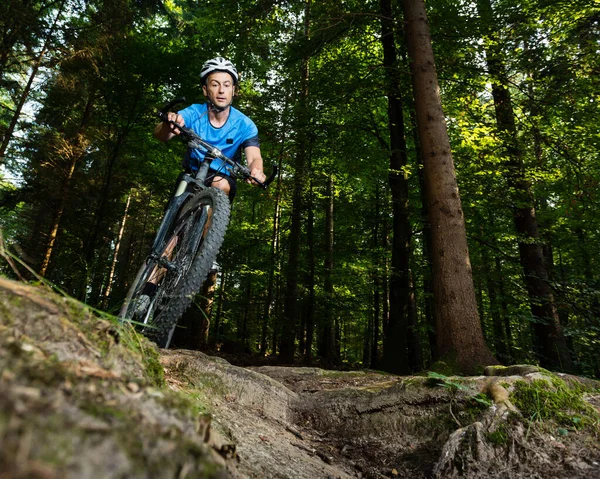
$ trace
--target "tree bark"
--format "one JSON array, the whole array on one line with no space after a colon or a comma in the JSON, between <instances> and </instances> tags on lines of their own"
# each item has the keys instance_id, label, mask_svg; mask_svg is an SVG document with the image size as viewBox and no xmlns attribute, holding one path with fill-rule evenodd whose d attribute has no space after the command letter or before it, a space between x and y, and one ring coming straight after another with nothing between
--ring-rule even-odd
<instances>
[{"instance_id":1,"label":"tree bark","mask_svg":"<svg viewBox=\"0 0 600 479\"><path fill-rule=\"evenodd\" d=\"M455 363L461 372L468 374L480 372L485 366L497 363L484 341L478 314L468 250L465 225L445 120L442 108L427 16L423 0L402 0L409 53L411 60L411 70L419 136L422 147L428 211L432 230L432 269L436 327L437 351L441 358Z\"/></svg>"},{"instance_id":2,"label":"tree bark","mask_svg":"<svg viewBox=\"0 0 600 479\"><path fill-rule=\"evenodd\" d=\"M400 82L393 27L393 17L391 0L381 0L383 60L387 75L388 123L390 138L390 160L389 181L392 195L393 209L393 227L392 260L390 280L390 313L383 346L382 369L399 374L407 374L410 370L407 339L410 289L409 268L411 229L409 221L408 200L408 182L404 170L407 163L407 159L402 100L400 90Z\"/></svg>"},{"instance_id":3,"label":"tree bark","mask_svg":"<svg viewBox=\"0 0 600 479\"><path fill-rule=\"evenodd\" d=\"M497 125L506 151L507 181L512 196L514 225L518 235L518 245L520 260L530 301L536 350L542 366L554 369L571 370L572 363L560 322L559 317L549 279L549 274L543 251L531 187L526 177L521 148L517 136L517 130L511 97L505 72L503 54L497 39L493 36L494 14L490 0L478 0L478 7L484 29L489 26L487 33L484 37L488 69L492 82L492 93L494 101Z\"/></svg>"},{"instance_id":4,"label":"tree bark","mask_svg":"<svg viewBox=\"0 0 600 479\"><path fill-rule=\"evenodd\" d=\"M45 276L47 272L54 249L63 213L67 202L67 198L71 190L71 182L77 166L84 154L85 146L83 139L83 133L87 127L91 117L95 96L93 92L90 92L83 114L80 125L73 137L64 141L69 142L73 142L69 149L71 152L68 167L66 171L66 175L62 182L59 197L59 203L54 213L48 238L48 241L40 270L40 275Z\"/></svg>"},{"instance_id":5,"label":"tree bark","mask_svg":"<svg viewBox=\"0 0 600 479\"><path fill-rule=\"evenodd\" d=\"M289 252L284 317L281 333L279 359L282 363L293 363L295 355L295 339L298 316L298 290L299 268L301 237L301 216L303 208L303 197L306 180L306 176L308 124L307 104L308 100L309 58L305 57L302 62L301 69L301 86L299 102L298 147L296 158L291 225L289 240ZM311 0L306 0L305 13L304 36L308 39L310 35L310 14Z\"/></svg>"},{"instance_id":6,"label":"tree bark","mask_svg":"<svg viewBox=\"0 0 600 479\"><path fill-rule=\"evenodd\" d=\"M333 179L330 175L328 179L327 190L327 205L325 213L325 264L324 279L325 309L323 322L320 333L319 348L320 355L327 363L332 364L336 363L339 359L338 350L336 346L336 333L334 313L332 304L334 293L333 277L334 263L334 213Z\"/></svg>"}]
</instances>

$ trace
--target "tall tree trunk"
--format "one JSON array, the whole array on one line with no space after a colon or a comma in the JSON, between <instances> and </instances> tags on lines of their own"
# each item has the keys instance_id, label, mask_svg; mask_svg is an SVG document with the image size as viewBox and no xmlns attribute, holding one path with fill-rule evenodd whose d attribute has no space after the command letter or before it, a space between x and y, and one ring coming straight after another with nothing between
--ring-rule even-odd
<instances>
[{"instance_id":1,"label":"tall tree trunk","mask_svg":"<svg viewBox=\"0 0 600 479\"><path fill-rule=\"evenodd\" d=\"M131 200L132 193L130 192L127 198L125 209L122 219L113 253L113 256L105 290L103 294L102 303L102 307L105 308L108 306L108 302L112 288L112 284L116 268L119 253L127 219Z\"/></svg>"},{"instance_id":2,"label":"tall tree trunk","mask_svg":"<svg viewBox=\"0 0 600 479\"><path fill-rule=\"evenodd\" d=\"M282 172L283 150L279 153L278 169L279 173L277 179L276 194L273 217L273 227L271 237L270 263L272 266L269 270L268 274L267 291L265 305L262 319L260 349L261 355L266 356L268 348L268 329L271 322L272 314L272 309L275 293L275 273L277 272L279 277L281 267L279 245L280 231L281 199L282 190L281 186L282 182ZM284 144L282 140L282 149ZM273 347L275 350L275 343Z\"/></svg>"},{"instance_id":3,"label":"tall tree trunk","mask_svg":"<svg viewBox=\"0 0 600 479\"><path fill-rule=\"evenodd\" d=\"M418 174L421 201L422 205L421 210L423 225L422 256L422 260L425 266L423 270L423 298L425 319L425 323L427 327L427 343L429 347L429 358L431 362L437 360L438 356L436 345L435 324L435 310L433 298L432 273L431 251L432 235L427 202L426 186L424 173L422 152L416 124L416 120L413 107L411 115L411 127L413 139L416 148L419 167Z\"/></svg>"},{"instance_id":4,"label":"tall tree trunk","mask_svg":"<svg viewBox=\"0 0 600 479\"><path fill-rule=\"evenodd\" d=\"M65 177L62 182L59 195L59 203L53 215L48 241L40 270L40 275L45 276L47 272L54 249L62 217L71 189L71 182L77 166L84 154L85 150L85 146L83 138L83 134L90 120L95 96L92 90L89 95L79 128L72 138L65 140L73 143L70 159Z\"/></svg>"},{"instance_id":5,"label":"tall tree trunk","mask_svg":"<svg viewBox=\"0 0 600 479\"><path fill-rule=\"evenodd\" d=\"M333 179L330 175L328 179L326 196L328 201L325 212L325 257L324 286L325 308L322 327L320 332L319 347L320 356L329 364L337 363L339 357L336 345L336 333L334 313L332 304L334 296L334 285L333 281L334 261L334 206Z\"/></svg>"},{"instance_id":6,"label":"tall tree trunk","mask_svg":"<svg viewBox=\"0 0 600 479\"><path fill-rule=\"evenodd\" d=\"M379 352L378 344L381 312L382 293L382 271L386 272L385 261L382 266L379 254L373 262L375 266L372 271L373 289L372 304L372 316L369 320L368 335L370 351L364 354L365 358L370 359L368 363L372 369L378 368ZM381 221L380 216L380 204L381 200L378 188L375 195L375 212L374 216L375 220L373 227L372 240L374 251L378 250L380 246L383 242L380 238L381 233L380 228ZM387 234L384 227L383 235Z\"/></svg>"},{"instance_id":7,"label":"tall tree trunk","mask_svg":"<svg viewBox=\"0 0 600 479\"><path fill-rule=\"evenodd\" d=\"M408 200L408 182L403 168L407 165L407 159L402 100L400 90L400 82L393 27L393 17L391 0L381 0L383 60L387 75L388 117L388 123L390 138L390 160L389 181L391 189L393 206L393 229L392 262L390 281L390 314L383 346L382 368L387 371L404 375L410 371L407 340L408 330L409 296L409 265L411 229L409 221Z\"/></svg>"},{"instance_id":8,"label":"tall tree trunk","mask_svg":"<svg viewBox=\"0 0 600 479\"><path fill-rule=\"evenodd\" d=\"M104 228L103 224L110 198L110 190L113 183L114 168L118 161L121 149L139 114L137 106L141 98L142 91L138 90L125 124L118 132L111 151L107 159L102 186L94 215L94 222L87 240L85 248L85 261L91 277L97 276L103 265L97 265L94 259L97 250L96 246L97 240ZM91 298L95 298L93 281ZM90 285L82 285L87 289Z\"/></svg>"},{"instance_id":9,"label":"tall tree trunk","mask_svg":"<svg viewBox=\"0 0 600 479\"><path fill-rule=\"evenodd\" d=\"M465 225L445 120L442 107L424 0L402 0L411 68L418 128L423 154L428 209L432 231L432 251L433 285L436 323L437 350L442 358L454 362L463 373L469 374L478 372L487 365L497 363L484 341L478 315L467 243Z\"/></svg>"},{"instance_id":10,"label":"tall tree trunk","mask_svg":"<svg viewBox=\"0 0 600 479\"><path fill-rule=\"evenodd\" d=\"M510 358L508 350L508 343L505 329L503 303L505 300L502 295L503 291L503 278L501 272L500 262L497 256L492 259L489 253L489 247L484 243L481 248L481 262L484 266L482 271L483 279L489 300L489 310L492 322L492 338L496 356L502 363L506 364L510 362ZM480 224L489 224L492 222L490 218L480 218ZM481 237L485 237L486 232L483 226L479 228Z\"/></svg>"},{"instance_id":11,"label":"tall tree trunk","mask_svg":"<svg viewBox=\"0 0 600 479\"><path fill-rule=\"evenodd\" d=\"M497 284L499 289L500 303L501 312L503 320L506 340L506 347L509 358L512 358L513 336L509 313L508 312L508 306L504 283L504 276L502 272L502 266L500 258L496 255L495 260L495 277L499 279Z\"/></svg>"},{"instance_id":12,"label":"tall tree trunk","mask_svg":"<svg viewBox=\"0 0 600 479\"><path fill-rule=\"evenodd\" d=\"M489 299L492 319L493 331L493 338L496 355L504 364L509 363L510 359L508 350L505 327L500 302L498 290L499 284L503 279L497 276L494 269L489 269L486 273L487 292ZM489 258L486 258L484 264L490 265Z\"/></svg>"},{"instance_id":13,"label":"tall tree trunk","mask_svg":"<svg viewBox=\"0 0 600 479\"><path fill-rule=\"evenodd\" d=\"M492 82L492 92L495 108L497 125L506 150L507 182L512 194L514 224L518 235L519 255L525 278L525 282L530 300L530 308L534 319L533 328L538 356L542 365L552 369L571 370L572 363L560 322L552 290L549 281L549 275L543 252L531 186L526 177L521 150L517 136L517 131L510 93L506 76L502 51L493 31L494 15L490 0L478 0L478 8L484 28L489 27L484 37L488 69Z\"/></svg>"},{"instance_id":14,"label":"tall tree trunk","mask_svg":"<svg viewBox=\"0 0 600 479\"><path fill-rule=\"evenodd\" d=\"M306 284L306 288L308 291L308 297L306 301L304 317L305 319L305 333L304 356L305 362L309 364L312 360L312 354L314 331L315 286L315 271L314 230L314 206L313 202L314 198L312 180L310 182L310 201L307 228L308 262L308 268Z\"/></svg>"},{"instance_id":15,"label":"tall tree trunk","mask_svg":"<svg viewBox=\"0 0 600 479\"><path fill-rule=\"evenodd\" d=\"M200 319L194 328L197 333L197 348L201 351L207 351L209 346L209 339L211 320L214 303L214 299L218 273L217 271L212 271L204 282L199 297L199 303L200 309L203 313Z\"/></svg>"},{"instance_id":16,"label":"tall tree trunk","mask_svg":"<svg viewBox=\"0 0 600 479\"><path fill-rule=\"evenodd\" d=\"M308 112L308 102L309 58L305 57L302 62L301 69L301 87L299 103L298 148L296 157L291 227L289 241L289 253L284 318L281 334L279 358L282 363L293 363L295 354L295 338L298 315L298 287L301 233L301 217L303 209L303 197L307 175L306 166L307 162ZM304 36L307 40L310 36L310 14L311 0L305 0L305 13Z\"/></svg>"},{"instance_id":17,"label":"tall tree trunk","mask_svg":"<svg viewBox=\"0 0 600 479\"><path fill-rule=\"evenodd\" d=\"M411 372L420 371L423 369L423 353L421 343L421 336L419 330L417 304L413 279L412 271L409 271L409 289L409 301L407 325L408 329L407 334L409 367Z\"/></svg>"},{"instance_id":18,"label":"tall tree trunk","mask_svg":"<svg viewBox=\"0 0 600 479\"><path fill-rule=\"evenodd\" d=\"M209 335L209 346L217 346L221 339L221 326L224 313L223 312L227 288L229 284L227 271L223 270L221 273L221 281L219 287L218 299L216 312L214 316L214 323Z\"/></svg>"},{"instance_id":19,"label":"tall tree trunk","mask_svg":"<svg viewBox=\"0 0 600 479\"><path fill-rule=\"evenodd\" d=\"M252 275L247 275L246 279L245 294L244 309L242 317L242 323L239 329L238 337L243 345L245 351L248 349L249 325L251 318L251 311L253 306L252 295L253 286L252 279Z\"/></svg>"}]
</instances>

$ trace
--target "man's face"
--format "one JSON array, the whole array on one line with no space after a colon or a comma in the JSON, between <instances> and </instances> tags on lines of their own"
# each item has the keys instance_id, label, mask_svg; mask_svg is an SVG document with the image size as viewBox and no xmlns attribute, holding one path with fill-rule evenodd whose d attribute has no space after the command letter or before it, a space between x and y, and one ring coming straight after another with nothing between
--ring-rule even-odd
<instances>
[{"instance_id":1,"label":"man's face","mask_svg":"<svg viewBox=\"0 0 600 479\"><path fill-rule=\"evenodd\" d=\"M208 100L219 108L225 108L231 104L234 92L234 84L231 75L225 72L214 72L208 76L206 83L203 87L203 91Z\"/></svg>"}]
</instances>

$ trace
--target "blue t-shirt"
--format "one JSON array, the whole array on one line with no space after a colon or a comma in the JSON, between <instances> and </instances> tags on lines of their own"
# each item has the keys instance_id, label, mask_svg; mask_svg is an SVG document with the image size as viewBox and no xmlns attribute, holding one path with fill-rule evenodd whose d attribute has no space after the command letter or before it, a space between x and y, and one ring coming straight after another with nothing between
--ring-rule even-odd
<instances>
[{"instance_id":1,"label":"blue t-shirt","mask_svg":"<svg viewBox=\"0 0 600 479\"><path fill-rule=\"evenodd\" d=\"M259 146L258 130L253 121L234 107L230 107L229 116L224 125L219 128L214 127L209 120L207 104L194 104L178 112L183 117L186 127L190 128L207 142L221 150L224 154L238 163L241 158L241 150L249 146ZM183 164L184 168L196 171L203 160L206 152L195 149L189 151L185 156ZM210 167L225 174L229 175L229 171L224 162L218 159L211 159Z\"/></svg>"}]
</instances>

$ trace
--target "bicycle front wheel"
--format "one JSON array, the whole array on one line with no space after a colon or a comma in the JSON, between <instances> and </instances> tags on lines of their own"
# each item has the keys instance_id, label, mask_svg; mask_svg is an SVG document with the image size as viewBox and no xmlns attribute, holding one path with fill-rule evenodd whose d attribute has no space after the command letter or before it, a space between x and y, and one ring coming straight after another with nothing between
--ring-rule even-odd
<instances>
[{"instance_id":1,"label":"bicycle front wheel","mask_svg":"<svg viewBox=\"0 0 600 479\"><path fill-rule=\"evenodd\" d=\"M167 236L164 253L159 263L161 267L157 275L157 290L148 312L146 322L150 325L141 331L148 337L156 342L159 347L168 347L176 324L190 304L207 277L222 245L230 217L230 202L220 189L209 187L197 193L184 203L180 209L171 234Z\"/></svg>"}]
</instances>

